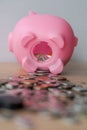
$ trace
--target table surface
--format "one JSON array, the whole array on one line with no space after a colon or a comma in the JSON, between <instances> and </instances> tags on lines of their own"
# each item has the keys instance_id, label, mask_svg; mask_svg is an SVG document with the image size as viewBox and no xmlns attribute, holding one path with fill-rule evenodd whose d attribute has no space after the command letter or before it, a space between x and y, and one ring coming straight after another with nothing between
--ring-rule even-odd
<instances>
[{"instance_id":1,"label":"table surface","mask_svg":"<svg viewBox=\"0 0 87 130\"><path fill-rule=\"evenodd\" d=\"M84 119L79 123L74 124L72 123L68 124L70 123L66 123L65 124L64 119L54 119L50 118L47 116L42 115L40 114L30 113L26 111L22 110L15 113L18 113L20 115L26 115L28 116L33 120L36 127L35 126L35 130L59 130L57 129L62 130L78 130L76 129L83 130L87 130L87 117L86 119L82 118ZM62 74L65 77L71 81L77 84L80 84L86 87L87 85L87 63L81 62L71 62L73 61L70 62L66 65ZM0 63L0 79L4 79L14 75L19 74L24 72L21 67L18 63ZM12 120L0 120L0 130L19 130L18 126L16 124L14 120L10 121ZM21 130L21 127L20 129Z\"/></svg>"}]
</instances>

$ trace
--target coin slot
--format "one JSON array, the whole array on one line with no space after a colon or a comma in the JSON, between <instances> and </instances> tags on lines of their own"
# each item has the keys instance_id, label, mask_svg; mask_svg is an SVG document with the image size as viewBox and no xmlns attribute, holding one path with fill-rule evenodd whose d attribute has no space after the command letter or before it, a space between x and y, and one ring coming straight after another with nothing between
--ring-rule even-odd
<instances>
[{"instance_id":1,"label":"coin slot","mask_svg":"<svg viewBox=\"0 0 87 130\"><path fill-rule=\"evenodd\" d=\"M44 62L51 58L52 56L52 50L50 46L49 47L48 42L42 41L41 41L34 47L33 51L34 55L36 58L38 62Z\"/></svg>"}]
</instances>

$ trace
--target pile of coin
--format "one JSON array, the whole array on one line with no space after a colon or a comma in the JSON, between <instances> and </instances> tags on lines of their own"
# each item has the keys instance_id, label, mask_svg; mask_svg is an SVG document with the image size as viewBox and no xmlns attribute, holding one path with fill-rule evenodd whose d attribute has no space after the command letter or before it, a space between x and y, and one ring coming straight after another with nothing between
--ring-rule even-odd
<instances>
[{"instance_id":1,"label":"pile of coin","mask_svg":"<svg viewBox=\"0 0 87 130\"><path fill-rule=\"evenodd\" d=\"M51 55L45 54L36 54L35 56L37 59L37 61L42 62L44 62L50 58L51 58Z\"/></svg>"},{"instance_id":2,"label":"pile of coin","mask_svg":"<svg viewBox=\"0 0 87 130\"><path fill-rule=\"evenodd\" d=\"M66 78L61 75L55 75L50 73L49 71L38 70L34 73L26 73L15 76L9 77L9 78L5 80L1 79L0 82L0 108L11 109L19 109L23 108L29 110L29 111L42 112L46 111L47 112L53 117L58 117L76 119L78 116L78 118L84 115L84 118L87 114L87 88L77 84L73 83Z\"/></svg>"}]
</instances>

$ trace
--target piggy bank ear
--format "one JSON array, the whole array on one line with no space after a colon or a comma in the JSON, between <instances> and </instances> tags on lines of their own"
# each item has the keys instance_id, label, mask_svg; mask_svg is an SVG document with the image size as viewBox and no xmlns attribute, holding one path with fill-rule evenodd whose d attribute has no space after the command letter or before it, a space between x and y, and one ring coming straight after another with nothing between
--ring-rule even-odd
<instances>
[{"instance_id":1,"label":"piggy bank ear","mask_svg":"<svg viewBox=\"0 0 87 130\"><path fill-rule=\"evenodd\" d=\"M37 13L33 11L29 11L29 16L36 15Z\"/></svg>"},{"instance_id":2,"label":"piggy bank ear","mask_svg":"<svg viewBox=\"0 0 87 130\"><path fill-rule=\"evenodd\" d=\"M36 38L35 34L31 33L26 33L28 34L23 35L21 41L22 46L25 47L30 43L28 42L30 42Z\"/></svg>"},{"instance_id":3,"label":"piggy bank ear","mask_svg":"<svg viewBox=\"0 0 87 130\"><path fill-rule=\"evenodd\" d=\"M63 48L64 46L64 40L63 36L59 34L58 36L52 36L51 35L50 40L58 44L59 48Z\"/></svg>"}]
</instances>

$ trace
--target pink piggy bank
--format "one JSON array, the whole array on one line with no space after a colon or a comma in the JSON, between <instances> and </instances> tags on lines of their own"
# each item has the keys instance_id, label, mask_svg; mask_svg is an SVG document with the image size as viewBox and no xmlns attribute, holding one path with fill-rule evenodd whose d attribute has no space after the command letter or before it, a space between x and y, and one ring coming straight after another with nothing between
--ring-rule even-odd
<instances>
[{"instance_id":1,"label":"pink piggy bank","mask_svg":"<svg viewBox=\"0 0 87 130\"><path fill-rule=\"evenodd\" d=\"M9 42L9 48L15 55L19 62L22 66L27 72L33 72L37 70L37 69L48 70L52 73L54 74L58 74L62 72L65 64L69 61L72 55L74 48L77 44L77 40L78 41L70 25L63 19L59 17L50 15L42 14L38 14L34 12L29 12L31 13L27 16L21 19L16 25L13 31L13 32L10 33L8 38Z\"/></svg>"}]
</instances>

